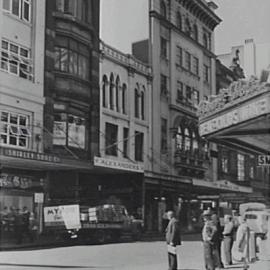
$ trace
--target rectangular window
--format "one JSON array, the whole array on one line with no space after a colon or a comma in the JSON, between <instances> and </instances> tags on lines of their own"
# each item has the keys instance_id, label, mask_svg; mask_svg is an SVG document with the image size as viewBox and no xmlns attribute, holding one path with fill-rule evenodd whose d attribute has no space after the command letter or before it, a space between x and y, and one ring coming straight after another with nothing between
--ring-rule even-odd
<instances>
[{"instance_id":1,"label":"rectangular window","mask_svg":"<svg viewBox=\"0 0 270 270\"><path fill-rule=\"evenodd\" d=\"M188 102L191 102L192 100L192 91L190 86L186 86L186 98Z\"/></svg>"},{"instance_id":2,"label":"rectangular window","mask_svg":"<svg viewBox=\"0 0 270 270\"><path fill-rule=\"evenodd\" d=\"M135 132L135 160L138 161L143 161L143 157L144 141L144 134L140 132L136 131Z\"/></svg>"},{"instance_id":3,"label":"rectangular window","mask_svg":"<svg viewBox=\"0 0 270 270\"><path fill-rule=\"evenodd\" d=\"M160 40L160 48L161 52L160 53L162 58L168 59L167 58L167 40L165 38L161 37Z\"/></svg>"},{"instance_id":4,"label":"rectangular window","mask_svg":"<svg viewBox=\"0 0 270 270\"><path fill-rule=\"evenodd\" d=\"M237 154L237 175L238 181L244 181L245 179L245 159L244 155L240 154Z\"/></svg>"},{"instance_id":5,"label":"rectangular window","mask_svg":"<svg viewBox=\"0 0 270 270\"><path fill-rule=\"evenodd\" d=\"M198 105L200 102L200 100L199 91L195 89L193 89L193 95L194 105Z\"/></svg>"},{"instance_id":6,"label":"rectangular window","mask_svg":"<svg viewBox=\"0 0 270 270\"><path fill-rule=\"evenodd\" d=\"M210 67L206 65L204 65L203 72L203 76L204 82L205 82L209 83L210 81Z\"/></svg>"},{"instance_id":7,"label":"rectangular window","mask_svg":"<svg viewBox=\"0 0 270 270\"><path fill-rule=\"evenodd\" d=\"M168 94L167 79L167 77L165 75L161 74L160 77L160 84L161 90L160 88L161 94L162 96L166 96L167 98Z\"/></svg>"},{"instance_id":8,"label":"rectangular window","mask_svg":"<svg viewBox=\"0 0 270 270\"><path fill-rule=\"evenodd\" d=\"M161 118L161 151L162 153L166 153L167 151L167 142L168 144L167 139L167 119L163 118Z\"/></svg>"},{"instance_id":9,"label":"rectangular window","mask_svg":"<svg viewBox=\"0 0 270 270\"><path fill-rule=\"evenodd\" d=\"M183 49L181 47L177 46L176 49L176 64L182 67L183 65Z\"/></svg>"},{"instance_id":10,"label":"rectangular window","mask_svg":"<svg viewBox=\"0 0 270 270\"><path fill-rule=\"evenodd\" d=\"M185 52L185 68L189 71L191 71L191 54L189 52Z\"/></svg>"},{"instance_id":11,"label":"rectangular window","mask_svg":"<svg viewBox=\"0 0 270 270\"><path fill-rule=\"evenodd\" d=\"M3 0L3 9L11 14L16 15L14 16L21 18L19 19L24 20L28 22L31 20L31 0Z\"/></svg>"},{"instance_id":12,"label":"rectangular window","mask_svg":"<svg viewBox=\"0 0 270 270\"><path fill-rule=\"evenodd\" d=\"M113 124L107 123L106 122L105 129L105 153L108 155L117 156L118 152L117 149L118 151L117 143L118 145L118 126Z\"/></svg>"},{"instance_id":13,"label":"rectangular window","mask_svg":"<svg viewBox=\"0 0 270 270\"><path fill-rule=\"evenodd\" d=\"M129 129L127 128L123 128L123 157L127 158L128 156L128 151L129 135Z\"/></svg>"},{"instance_id":14,"label":"rectangular window","mask_svg":"<svg viewBox=\"0 0 270 270\"><path fill-rule=\"evenodd\" d=\"M53 145L64 145L72 147L81 149L85 149L86 131L85 119L84 118L69 114L63 113L58 113L54 115Z\"/></svg>"},{"instance_id":15,"label":"rectangular window","mask_svg":"<svg viewBox=\"0 0 270 270\"><path fill-rule=\"evenodd\" d=\"M197 75L199 75L199 59L195 57L193 57L193 68L192 72Z\"/></svg>"},{"instance_id":16,"label":"rectangular window","mask_svg":"<svg viewBox=\"0 0 270 270\"><path fill-rule=\"evenodd\" d=\"M16 147L28 149L29 147L31 133L29 125L30 121L29 117L26 115L15 113L3 111L1 111L0 114L0 145L16 146Z\"/></svg>"},{"instance_id":17,"label":"rectangular window","mask_svg":"<svg viewBox=\"0 0 270 270\"><path fill-rule=\"evenodd\" d=\"M10 42L6 40L2 40L1 45L1 62L0 69L8 72L23 78L31 80L33 79L32 68L32 62L30 58L30 52L28 49L21 47L18 45Z\"/></svg>"},{"instance_id":18,"label":"rectangular window","mask_svg":"<svg viewBox=\"0 0 270 270\"><path fill-rule=\"evenodd\" d=\"M182 101L183 99L183 83L181 81L177 81L177 100Z\"/></svg>"},{"instance_id":19,"label":"rectangular window","mask_svg":"<svg viewBox=\"0 0 270 270\"><path fill-rule=\"evenodd\" d=\"M223 156L221 160L221 166L222 172L227 173L228 173L228 157L227 156Z\"/></svg>"}]
</instances>

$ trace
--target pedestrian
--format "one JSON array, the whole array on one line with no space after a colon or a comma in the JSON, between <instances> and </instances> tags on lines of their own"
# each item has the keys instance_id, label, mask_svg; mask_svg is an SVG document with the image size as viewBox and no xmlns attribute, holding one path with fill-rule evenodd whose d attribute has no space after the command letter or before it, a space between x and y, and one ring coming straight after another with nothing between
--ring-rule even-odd
<instances>
[{"instance_id":1,"label":"pedestrian","mask_svg":"<svg viewBox=\"0 0 270 270\"><path fill-rule=\"evenodd\" d=\"M215 263L214 248L213 237L217 229L212 220L211 219L212 212L208 209L203 212L203 216L204 224L202 232L203 245L204 253L205 266L206 270L215 270Z\"/></svg>"},{"instance_id":2,"label":"pedestrian","mask_svg":"<svg viewBox=\"0 0 270 270\"><path fill-rule=\"evenodd\" d=\"M224 264L227 265L232 265L232 252L233 242L234 228L234 224L231 215L225 215L224 218L224 224L225 222L223 233L224 238L223 242L224 252Z\"/></svg>"},{"instance_id":3,"label":"pedestrian","mask_svg":"<svg viewBox=\"0 0 270 270\"><path fill-rule=\"evenodd\" d=\"M241 255L241 261L243 261L244 265L244 266L243 270L247 270L248 268L248 247L249 235L250 231L248 226L246 222L246 218L244 217L239 217L240 224L237 230L236 237L236 244L237 248Z\"/></svg>"},{"instance_id":4,"label":"pedestrian","mask_svg":"<svg viewBox=\"0 0 270 270\"><path fill-rule=\"evenodd\" d=\"M33 236L30 230L30 213L27 207L25 206L23 207L22 216L22 234L26 236L30 239L31 242L33 242Z\"/></svg>"},{"instance_id":5,"label":"pedestrian","mask_svg":"<svg viewBox=\"0 0 270 270\"><path fill-rule=\"evenodd\" d=\"M177 246L181 245L181 236L179 222L175 217L174 213L173 211L169 211L168 210L167 215L169 222L166 229L166 240L168 251L168 258L169 270L177 270L177 263L178 265L177 258Z\"/></svg>"},{"instance_id":6,"label":"pedestrian","mask_svg":"<svg viewBox=\"0 0 270 270\"><path fill-rule=\"evenodd\" d=\"M212 214L211 218L213 222L216 227L216 231L215 231L213 236L212 239L214 245L213 249L215 260L215 265L219 268L224 268L224 266L222 262L221 253L221 245L223 238L222 229L221 227L219 218L217 214L215 213L213 214Z\"/></svg>"}]
</instances>

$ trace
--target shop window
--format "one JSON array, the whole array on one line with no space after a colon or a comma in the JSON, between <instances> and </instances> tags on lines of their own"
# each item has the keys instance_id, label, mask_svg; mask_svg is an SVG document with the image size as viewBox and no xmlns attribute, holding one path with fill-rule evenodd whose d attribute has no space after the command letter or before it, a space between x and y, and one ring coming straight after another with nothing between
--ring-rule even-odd
<instances>
[{"instance_id":1,"label":"shop window","mask_svg":"<svg viewBox=\"0 0 270 270\"><path fill-rule=\"evenodd\" d=\"M182 150L183 148L184 137L182 133L181 127L178 127L176 135L176 150Z\"/></svg>"},{"instance_id":2,"label":"shop window","mask_svg":"<svg viewBox=\"0 0 270 270\"><path fill-rule=\"evenodd\" d=\"M108 155L117 156L118 152L118 146L117 148L118 140L118 126L113 124L107 123L105 125L105 153Z\"/></svg>"},{"instance_id":3,"label":"shop window","mask_svg":"<svg viewBox=\"0 0 270 270\"><path fill-rule=\"evenodd\" d=\"M31 19L31 0L3 0L3 10L17 17L22 20L29 22Z\"/></svg>"},{"instance_id":4,"label":"shop window","mask_svg":"<svg viewBox=\"0 0 270 270\"><path fill-rule=\"evenodd\" d=\"M181 67L183 66L183 49L179 46L177 46L176 49L176 65L177 65Z\"/></svg>"},{"instance_id":5,"label":"shop window","mask_svg":"<svg viewBox=\"0 0 270 270\"><path fill-rule=\"evenodd\" d=\"M33 76L32 69L32 62L30 58L30 50L14 43L10 42L6 40L2 40L1 45L1 64L0 66L1 70L5 71L9 73L20 77L26 79L32 80Z\"/></svg>"},{"instance_id":6,"label":"shop window","mask_svg":"<svg viewBox=\"0 0 270 270\"><path fill-rule=\"evenodd\" d=\"M184 141L185 145L185 149L186 151L190 151L191 147L191 142L190 133L186 127L184 133L185 138Z\"/></svg>"},{"instance_id":7,"label":"shop window","mask_svg":"<svg viewBox=\"0 0 270 270\"><path fill-rule=\"evenodd\" d=\"M29 148L31 134L29 124L29 120L30 120L28 116L21 114L13 113L11 112L1 111L0 132L1 137L0 144L1 145L5 145L17 147L22 148Z\"/></svg>"},{"instance_id":8,"label":"shop window","mask_svg":"<svg viewBox=\"0 0 270 270\"><path fill-rule=\"evenodd\" d=\"M92 22L91 21L91 10L92 10L90 5L89 2L91 3L91 1L85 0L57 0L56 3L56 7L57 11L62 12L69 15L76 17L78 20L88 23Z\"/></svg>"},{"instance_id":9,"label":"shop window","mask_svg":"<svg viewBox=\"0 0 270 270\"><path fill-rule=\"evenodd\" d=\"M62 113L58 113L54 115L53 145L62 145L81 149L85 149L85 144L86 128L85 119L71 114Z\"/></svg>"},{"instance_id":10,"label":"shop window","mask_svg":"<svg viewBox=\"0 0 270 270\"><path fill-rule=\"evenodd\" d=\"M128 151L129 135L129 129L127 128L123 128L123 157L128 158Z\"/></svg>"},{"instance_id":11,"label":"shop window","mask_svg":"<svg viewBox=\"0 0 270 270\"><path fill-rule=\"evenodd\" d=\"M144 133L143 133L136 131L135 132L135 160L138 161L143 161L143 157L144 141Z\"/></svg>"},{"instance_id":12,"label":"shop window","mask_svg":"<svg viewBox=\"0 0 270 270\"><path fill-rule=\"evenodd\" d=\"M161 151L162 153L166 153L167 151L167 144L168 146L167 137L167 119L163 118L161 118Z\"/></svg>"},{"instance_id":13,"label":"shop window","mask_svg":"<svg viewBox=\"0 0 270 270\"><path fill-rule=\"evenodd\" d=\"M245 159L244 155L240 154L237 154L237 177L238 181L244 181L245 179Z\"/></svg>"},{"instance_id":14,"label":"shop window","mask_svg":"<svg viewBox=\"0 0 270 270\"><path fill-rule=\"evenodd\" d=\"M191 54L189 52L185 52L185 68L189 71L191 71Z\"/></svg>"},{"instance_id":15,"label":"shop window","mask_svg":"<svg viewBox=\"0 0 270 270\"><path fill-rule=\"evenodd\" d=\"M88 48L84 45L77 42L66 39L62 39L57 42L59 43L55 48L55 69L60 71L69 73L85 80L89 80L89 57L90 57Z\"/></svg>"}]
</instances>

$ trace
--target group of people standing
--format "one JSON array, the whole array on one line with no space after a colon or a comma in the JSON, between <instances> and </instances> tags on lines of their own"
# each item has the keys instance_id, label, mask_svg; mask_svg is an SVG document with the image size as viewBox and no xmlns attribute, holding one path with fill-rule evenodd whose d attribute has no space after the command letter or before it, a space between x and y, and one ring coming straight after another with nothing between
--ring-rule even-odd
<instances>
[{"instance_id":1,"label":"group of people standing","mask_svg":"<svg viewBox=\"0 0 270 270\"><path fill-rule=\"evenodd\" d=\"M234 240L235 240L236 249L241 255L241 259L244 264L244 269L247 269L247 245L249 229L244 218L239 218L239 222L235 223L231 215L225 215L224 220L224 229L221 227L217 213L212 213L211 210L207 210L203 213L204 227L203 225L202 235L204 251L205 266L206 270L211 270L220 269L224 268L224 265L233 265L232 255L232 251ZM224 262L222 262L222 253L221 249L222 245L223 240L223 254Z\"/></svg>"}]
</instances>

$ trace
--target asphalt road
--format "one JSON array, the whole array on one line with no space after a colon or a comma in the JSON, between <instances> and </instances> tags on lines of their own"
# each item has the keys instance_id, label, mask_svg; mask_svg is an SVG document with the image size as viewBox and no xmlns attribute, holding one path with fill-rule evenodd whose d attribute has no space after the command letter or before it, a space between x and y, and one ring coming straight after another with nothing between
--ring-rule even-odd
<instances>
[{"instance_id":1,"label":"asphalt road","mask_svg":"<svg viewBox=\"0 0 270 270\"><path fill-rule=\"evenodd\" d=\"M145 242L123 243L89 246L79 246L21 251L0 251L0 269L8 270L13 269L20 270L25 269L29 270L36 269L87 269L92 269L101 270L105 269L126 270L164 270L168 269L167 262L166 245L160 241L154 242ZM199 241L185 241L179 250L180 258L180 265L179 269L184 270L204 270L203 264L202 245ZM270 254L267 249L264 254L258 254L261 260L250 265L251 270L270 270ZM235 264L231 269L242 269L241 264ZM267 247L267 243L263 241L262 246L263 246Z\"/></svg>"}]
</instances>

